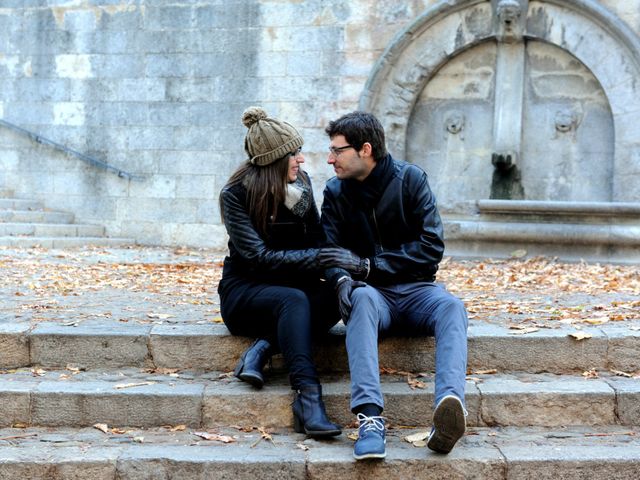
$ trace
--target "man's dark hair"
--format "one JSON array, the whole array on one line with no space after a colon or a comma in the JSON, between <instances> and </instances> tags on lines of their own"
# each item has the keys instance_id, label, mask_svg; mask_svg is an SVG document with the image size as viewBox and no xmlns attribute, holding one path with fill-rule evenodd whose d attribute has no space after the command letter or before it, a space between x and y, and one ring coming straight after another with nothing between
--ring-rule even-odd
<instances>
[{"instance_id":1,"label":"man's dark hair","mask_svg":"<svg viewBox=\"0 0 640 480\"><path fill-rule=\"evenodd\" d=\"M339 135L343 135L348 143L357 150L361 149L364 143L370 143L372 147L373 156L376 162L380 161L387 156L387 152L385 142L385 136L383 127L379 121L373 114L360 111L356 111L345 115L334 121L330 121L325 131L330 138Z\"/></svg>"}]
</instances>

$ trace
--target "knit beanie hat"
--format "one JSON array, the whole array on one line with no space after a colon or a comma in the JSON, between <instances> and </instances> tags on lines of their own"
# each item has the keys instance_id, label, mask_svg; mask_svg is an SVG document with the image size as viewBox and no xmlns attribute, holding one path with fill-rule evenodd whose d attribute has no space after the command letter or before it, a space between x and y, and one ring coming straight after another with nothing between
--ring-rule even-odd
<instances>
[{"instance_id":1,"label":"knit beanie hat","mask_svg":"<svg viewBox=\"0 0 640 480\"><path fill-rule=\"evenodd\" d=\"M252 164L259 166L266 166L294 151L303 145L303 139L295 128L288 123L267 116L266 112L261 107L250 107L243 112L242 122L248 129L245 139L245 149Z\"/></svg>"}]
</instances>

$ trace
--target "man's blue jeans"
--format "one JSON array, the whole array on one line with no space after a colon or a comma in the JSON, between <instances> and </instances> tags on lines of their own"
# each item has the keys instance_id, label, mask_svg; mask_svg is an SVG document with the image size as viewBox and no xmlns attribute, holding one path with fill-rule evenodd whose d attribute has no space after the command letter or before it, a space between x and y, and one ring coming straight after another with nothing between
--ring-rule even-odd
<instances>
[{"instance_id":1,"label":"man's blue jeans","mask_svg":"<svg viewBox=\"0 0 640 480\"><path fill-rule=\"evenodd\" d=\"M384 408L384 404L380 386L378 354L378 336L398 335L405 336L434 336L436 345L435 405L446 395L455 395L464 403L464 395L467 360L467 315L462 301L437 284L428 282L419 282L382 287L367 286L354 289L351 294L352 310L347 326L346 346L348 354L351 379L351 410L365 403L372 403Z\"/></svg>"}]
</instances>

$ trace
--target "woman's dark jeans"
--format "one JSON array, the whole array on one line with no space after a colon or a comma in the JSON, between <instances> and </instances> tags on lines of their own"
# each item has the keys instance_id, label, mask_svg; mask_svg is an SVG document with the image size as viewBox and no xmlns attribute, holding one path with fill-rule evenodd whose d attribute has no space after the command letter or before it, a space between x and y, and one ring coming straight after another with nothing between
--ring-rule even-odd
<instances>
[{"instance_id":1,"label":"woman's dark jeans","mask_svg":"<svg viewBox=\"0 0 640 480\"><path fill-rule=\"evenodd\" d=\"M297 389L305 385L319 385L318 375L312 357L312 341L324 335L339 319L335 294L325 281L295 287L257 283L234 282L221 292L221 311L225 324L233 335L238 335L263 338L281 350L289 370L290 381L292 388Z\"/></svg>"}]
</instances>

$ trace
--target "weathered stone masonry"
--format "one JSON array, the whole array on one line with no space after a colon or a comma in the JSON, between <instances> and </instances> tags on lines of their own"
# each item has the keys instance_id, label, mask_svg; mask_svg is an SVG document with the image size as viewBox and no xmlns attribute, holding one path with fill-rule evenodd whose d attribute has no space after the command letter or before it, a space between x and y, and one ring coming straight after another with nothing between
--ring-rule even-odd
<instances>
[{"instance_id":1,"label":"weathered stone masonry","mask_svg":"<svg viewBox=\"0 0 640 480\"><path fill-rule=\"evenodd\" d=\"M13 190L17 196L45 200L47 207L73 211L81 222L106 224L109 235L133 237L142 243L223 246L225 241L217 206L218 191L243 156L242 145L244 129L239 120L243 108L255 103L299 126L305 138L306 165L314 179L317 196L332 170L325 164L326 140L322 131L327 121L360 106L379 113L388 129L393 153L422 165L428 171L444 209L455 209L455 201L490 197L491 153L496 51L490 1L393 1L123 0L1 0L0 5L0 118L142 177L140 181L121 178L0 127L0 189ZM545 130L561 160L540 166L519 158L524 192L544 200L574 200L601 194L603 201L640 202L640 135L637 104L639 1L529 1L525 32L527 39L523 125ZM564 169L587 183L587 172L595 168L611 180L582 191L539 173L543 170ZM548 160L543 148L524 134L521 148ZM452 185L464 185L469 198L448 196ZM586 164L574 164L576 158L588 160ZM447 131L444 120L454 122Z\"/></svg>"}]
</instances>

